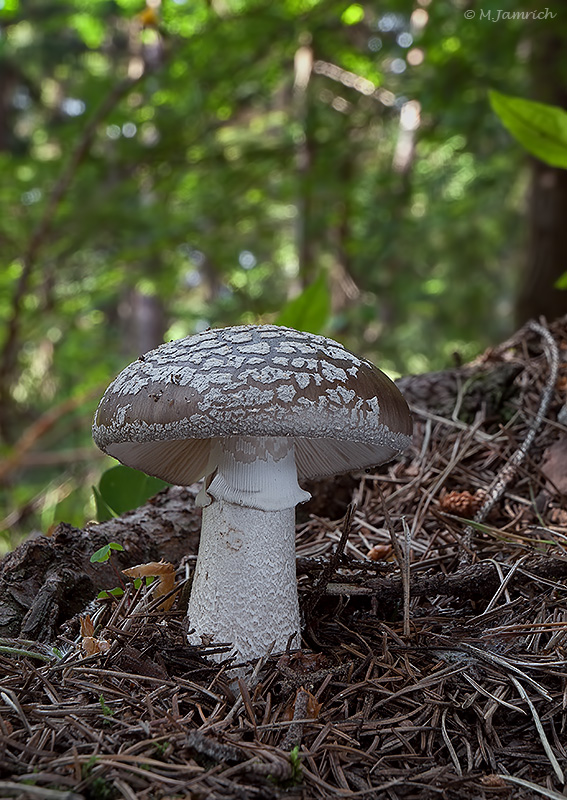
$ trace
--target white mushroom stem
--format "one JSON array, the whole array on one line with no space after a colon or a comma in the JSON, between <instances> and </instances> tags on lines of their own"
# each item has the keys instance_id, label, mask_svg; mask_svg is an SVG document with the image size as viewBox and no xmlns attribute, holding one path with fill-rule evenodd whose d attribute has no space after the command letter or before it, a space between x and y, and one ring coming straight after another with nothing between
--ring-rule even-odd
<instances>
[{"instance_id":1,"label":"white mushroom stem","mask_svg":"<svg viewBox=\"0 0 567 800\"><path fill-rule=\"evenodd\" d=\"M201 539L188 612L191 644L211 641L232 643L236 658L247 660L264 655L274 642L274 652L283 651L291 637L293 647L300 643L300 624L295 564L295 504L309 500L310 495L298 486L293 440L281 437L233 437L213 440L210 465L217 469L205 493L211 502L203 510Z\"/></svg>"}]
</instances>

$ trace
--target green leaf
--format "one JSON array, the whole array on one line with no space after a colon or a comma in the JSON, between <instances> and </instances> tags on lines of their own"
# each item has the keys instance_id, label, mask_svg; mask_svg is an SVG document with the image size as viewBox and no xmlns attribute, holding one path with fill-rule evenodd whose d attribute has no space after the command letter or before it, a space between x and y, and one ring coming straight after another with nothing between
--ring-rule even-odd
<instances>
[{"instance_id":1,"label":"green leaf","mask_svg":"<svg viewBox=\"0 0 567 800\"><path fill-rule=\"evenodd\" d=\"M92 489L95 497L96 517L98 522L103 522L111 519L116 516L103 499L97 487L93 486Z\"/></svg>"},{"instance_id":2,"label":"green leaf","mask_svg":"<svg viewBox=\"0 0 567 800\"><path fill-rule=\"evenodd\" d=\"M117 598L123 596L124 590L119 587L115 587L115 588L105 591L98 592L97 599L110 599L112 596Z\"/></svg>"},{"instance_id":3,"label":"green leaf","mask_svg":"<svg viewBox=\"0 0 567 800\"><path fill-rule=\"evenodd\" d=\"M106 704L104 697L101 693L99 697L99 701L103 714L106 716L113 716L115 712Z\"/></svg>"},{"instance_id":4,"label":"green leaf","mask_svg":"<svg viewBox=\"0 0 567 800\"><path fill-rule=\"evenodd\" d=\"M318 278L296 297L286 304L276 319L275 324L313 333L320 333L328 322L330 315L330 295L325 275L321 273Z\"/></svg>"},{"instance_id":5,"label":"green leaf","mask_svg":"<svg viewBox=\"0 0 567 800\"><path fill-rule=\"evenodd\" d=\"M567 272L565 272L555 281L554 286L554 288L562 290L567 290Z\"/></svg>"},{"instance_id":6,"label":"green leaf","mask_svg":"<svg viewBox=\"0 0 567 800\"><path fill-rule=\"evenodd\" d=\"M99 484L98 490L105 507L118 515L140 506L168 485L166 482L125 466L119 465L108 470L102 475Z\"/></svg>"},{"instance_id":7,"label":"green leaf","mask_svg":"<svg viewBox=\"0 0 567 800\"><path fill-rule=\"evenodd\" d=\"M561 108L506 95L491 90L489 94L491 106L509 132L523 145L526 150L544 162L554 167L567 168L567 112Z\"/></svg>"},{"instance_id":8,"label":"green leaf","mask_svg":"<svg viewBox=\"0 0 567 800\"><path fill-rule=\"evenodd\" d=\"M123 551L124 547L118 543L112 542L103 546L93 554L90 558L90 563L100 563L108 561L112 550Z\"/></svg>"},{"instance_id":9,"label":"green leaf","mask_svg":"<svg viewBox=\"0 0 567 800\"><path fill-rule=\"evenodd\" d=\"M102 563L108 560L110 556L110 548L108 544L102 547L93 554L90 558L90 563Z\"/></svg>"}]
</instances>

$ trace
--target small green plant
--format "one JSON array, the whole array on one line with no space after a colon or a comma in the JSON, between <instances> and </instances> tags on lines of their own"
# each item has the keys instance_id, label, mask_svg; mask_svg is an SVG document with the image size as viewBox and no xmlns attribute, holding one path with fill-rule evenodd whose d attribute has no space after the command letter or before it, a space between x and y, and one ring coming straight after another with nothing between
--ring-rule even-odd
<instances>
[{"instance_id":1,"label":"small green plant","mask_svg":"<svg viewBox=\"0 0 567 800\"><path fill-rule=\"evenodd\" d=\"M111 553L113 550L120 551L124 550L123 546L118 543L114 542L110 542L97 550L90 558L90 563L102 563L110 560Z\"/></svg>"},{"instance_id":2,"label":"small green plant","mask_svg":"<svg viewBox=\"0 0 567 800\"><path fill-rule=\"evenodd\" d=\"M99 697L99 701L102 711L102 712L105 717L114 716L114 711L106 703L102 693Z\"/></svg>"},{"instance_id":3,"label":"small green plant","mask_svg":"<svg viewBox=\"0 0 567 800\"><path fill-rule=\"evenodd\" d=\"M116 797L116 793L113 787L106 779L101 776L97 776L92 781L89 788L89 792L88 796L93 800L112 800Z\"/></svg>"},{"instance_id":4,"label":"small green plant","mask_svg":"<svg viewBox=\"0 0 567 800\"><path fill-rule=\"evenodd\" d=\"M301 758L299 752L299 746L295 746L289 753L289 760L292 768L292 772L291 783L294 785L301 783L303 777L302 772Z\"/></svg>"},{"instance_id":5,"label":"small green plant","mask_svg":"<svg viewBox=\"0 0 567 800\"><path fill-rule=\"evenodd\" d=\"M119 597L124 594L125 584L121 574L116 568L114 564L111 560L112 551L124 551L124 547L118 543L114 542L110 542L98 549L90 558L90 563L100 563L109 562L121 585L112 589L99 592L97 599L108 599L111 597Z\"/></svg>"},{"instance_id":6,"label":"small green plant","mask_svg":"<svg viewBox=\"0 0 567 800\"><path fill-rule=\"evenodd\" d=\"M286 769L284 772L285 779L281 773L281 768L269 773L267 777L269 781L282 788L286 789L297 785L301 783L303 779L301 760L299 752L299 746L295 746L288 754L288 759L291 770L291 776Z\"/></svg>"},{"instance_id":7,"label":"small green plant","mask_svg":"<svg viewBox=\"0 0 567 800\"><path fill-rule=\"evenodd\" d=\"M82 767L82 775L83 779L89 777L92 771L93 767L97 764L98 760L98 756L93 754L89 757L88 761L85 762Z\"/></svg>"},{"instance_id":8,"label":"small green plant","mask_svg":"<svg viewBox=\"0 0 567 800\"><path fill-rule=\"evenodd\" d=\"M107 590L103 590L97 594L97 599L103 600L107 600L112 597L119 598L123 596L124 592L123 588L117 587L112 588L114 589Z\"/></svg>"}]
</instances>

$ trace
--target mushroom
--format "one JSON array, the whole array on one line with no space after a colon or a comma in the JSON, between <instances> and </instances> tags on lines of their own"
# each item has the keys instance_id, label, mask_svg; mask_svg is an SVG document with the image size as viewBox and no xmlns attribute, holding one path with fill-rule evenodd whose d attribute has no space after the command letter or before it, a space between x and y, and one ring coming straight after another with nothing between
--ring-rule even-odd
<instances>
[{"instance_id":1,"label":"mushroom","mask_svg":"<svg viewBox=\"0 0 567 800\"><path fill-rule=\"evenodd\" d=\"M98 407L93 426L93 436L98 447L125 464L175 484L187 485L206 477L196 502L203 506L201 538L188 611L190 643L229 642L236 657L246 660L263 655L274 642L276 651L300 644L300 619L295 568L295 506L311 497L297 482L385 463L410 444L412 424L408 406L394 383L370 362L358 357L331 339L275 325L250 325L211 330L161 345L124 369L106 391Z\"/></svg>"}]
</instances>

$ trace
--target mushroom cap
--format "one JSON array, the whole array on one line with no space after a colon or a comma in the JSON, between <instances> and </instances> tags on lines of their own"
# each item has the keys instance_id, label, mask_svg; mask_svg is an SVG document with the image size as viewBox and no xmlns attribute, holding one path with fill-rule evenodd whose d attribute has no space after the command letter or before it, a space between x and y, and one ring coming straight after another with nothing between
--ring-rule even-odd
<instances>
[{"instance_id":1,"label":"mushroom cap","mask_svg":"<svg viewBox=\"0 0 567 800\"><path fill-rule=\"evenodd\" d=\"M272 325L249 325L210 330L159 346L125 368L108 387L96 411L92 435L98 447L125 464L176 484L190 485L206 473L211 439L226 437L294 437L298 478L316 478L384 463L405 449L411 442L412 421L408 406L395 384L369 361L361 359L330 338Z\"/></svg>"}]
</instances>

